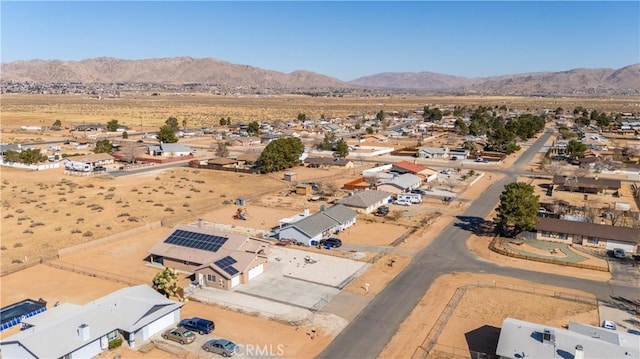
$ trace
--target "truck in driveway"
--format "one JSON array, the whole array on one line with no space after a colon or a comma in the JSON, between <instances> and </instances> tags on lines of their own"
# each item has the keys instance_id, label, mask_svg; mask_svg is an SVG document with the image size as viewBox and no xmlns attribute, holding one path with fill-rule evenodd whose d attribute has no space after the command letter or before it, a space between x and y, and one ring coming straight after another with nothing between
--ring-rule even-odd
<instances>
[{"instance_id":1,"label":"truck in driveway","mask_svg":"<svg viewBox=\"0 0 640 359\"><path fill-rule=\"evenodd\" d=\"M182 320L179 324L179 327L182 327L198 333L202 335L211 333L215 329L215 325L213 321L196 317L191 318Z\"/></svg>"},{"instance_id":2,"label":"truck in driveway","mask_svg":"<svg viewBox=\"0 0 640 359\"><path fill-rule=\"evenodd\" d=\"M417 204L422 203L422 195L418 193L402 193L397 195L397 200L400 201L407 201L413 204Z\"/></svg>"}]
</instances>

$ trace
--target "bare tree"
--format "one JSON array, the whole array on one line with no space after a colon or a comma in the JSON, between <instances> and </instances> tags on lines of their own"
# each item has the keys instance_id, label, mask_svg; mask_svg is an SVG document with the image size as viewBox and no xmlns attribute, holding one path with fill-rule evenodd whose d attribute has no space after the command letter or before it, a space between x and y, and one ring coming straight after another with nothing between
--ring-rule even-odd
<instances>
[{"instance_id":1,"label":"bare tree","mask_svg":"<svg viewBox=\"0 0 640 359\"><path fill-rule=\"evenodd\" d=\"M136 159L138 155L142 150L140 147L135 144L131 143L132 144L127 144L122 148L123 156L123 161L130 163L136 163Z\"/></svg>"},{"instance_id":2,"label":"bare tree","mask_svg":"<svg viewBox=\"0 0 640 359\"><path fill-rule=\"evenodd\" d=\"M334 181L330 181L328 182L324 182L322 185L322 189L324 194L332 196L335 195L335 194L338 190L339 189L337 183Z\"/></svg>"},{"instance_id":3,"label":"bare tree","mask_svg":"<svg viewBox=\"0 0 640 359\"><path fill-rule=\"evenodd\" d=\"M563 171L563 166L558 163L554 162L547 162L542 164L542 169L544 172L549 174L553 176L558 175L560 175Z\"/></svg>"},{"instance_id":4,"label":"bare tree","mask_svg":"<svg viewBox=\"0 0 640 359\"><path fill-rule=\"evenodd\" d=\"M227 145L224 141L219 141L217 144L217 145L215 153L217 157L223 158L227 157L229 155L229 151Z\"/></svg>"}]
</instances>

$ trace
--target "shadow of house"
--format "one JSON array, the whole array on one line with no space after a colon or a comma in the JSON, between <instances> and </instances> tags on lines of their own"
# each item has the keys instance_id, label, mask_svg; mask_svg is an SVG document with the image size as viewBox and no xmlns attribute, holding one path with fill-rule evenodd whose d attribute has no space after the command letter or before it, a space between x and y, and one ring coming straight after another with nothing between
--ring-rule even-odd
<instances>
[{"instance_id":1,"label":"shadow of house","mask_svg":"<svg viewBox=\"0 0 640 359\"><path fill-rule=\"evenodd\" d=\"M500 335L500 328L487 325L484 325L469 332L465 333L465 337L469 349L471 353L484 353L491 357L496 355L497 346Z\"/></svg>"}]
</instances>

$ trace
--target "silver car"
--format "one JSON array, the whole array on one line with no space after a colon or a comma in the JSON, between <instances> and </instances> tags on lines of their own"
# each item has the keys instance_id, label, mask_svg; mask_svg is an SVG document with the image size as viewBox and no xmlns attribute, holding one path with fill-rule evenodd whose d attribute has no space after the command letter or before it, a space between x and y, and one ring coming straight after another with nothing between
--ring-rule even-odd
<instances>
[{"instance_id":1,"label":"silver car","mask_svg":"<svg viewBox=\"0 0 640 359\"><path fill-rule=\"evenodd\" d=\"M213 339L215 340L210 340L205 343L201 348L207 352L210 352L222 355L224 357L228 357L233 356L235 352L236 344L228 340L224 339Z\"/></svg>"}]
</instances>

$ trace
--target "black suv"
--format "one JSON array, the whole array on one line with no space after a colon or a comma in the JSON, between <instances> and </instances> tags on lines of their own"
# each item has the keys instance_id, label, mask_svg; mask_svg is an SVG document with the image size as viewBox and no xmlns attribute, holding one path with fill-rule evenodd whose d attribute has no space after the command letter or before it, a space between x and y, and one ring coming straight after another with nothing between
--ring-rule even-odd
<instances>
[{"instance_id":1,"label":"black suv","mask_svg":"<svg viewBox=\"0 0 640 359\"><path fill-rule=\"evenodd\" d=\"M342 243L342 241L340 239L332 237L332 238L325 239L320 241L319 243L319 247L326 247L337 248L341 247Z\"/></svg>"},{"instance_id":2,"label":"black suv","mask_svg":"<svg viewBox=\"0 0 640 359\"><path fill-rule=\"evenodd\" d=\"M379 216L387 216L385 215L389 214L389 207L385 206L382 206L378 207L376 212L375 214Z\"/></svg>"}]
</instances>

